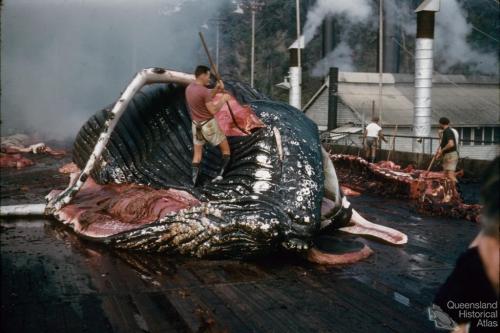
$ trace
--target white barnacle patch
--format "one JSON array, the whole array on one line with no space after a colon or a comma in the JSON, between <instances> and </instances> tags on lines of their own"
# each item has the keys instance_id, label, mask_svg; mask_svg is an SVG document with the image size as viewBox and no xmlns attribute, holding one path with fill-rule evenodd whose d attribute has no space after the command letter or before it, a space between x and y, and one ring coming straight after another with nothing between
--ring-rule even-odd
<instances>
[{"instance_id":1,"label":"white barnacle patch","mask_svg":"<svg viewBox=\"0 0 500 333\"><path fill-rule=\"evenodd\" d=\"M266 232L271 228L270 224L263 223L261 224L260 225L260 229L265 232Z\"/></svg>"},{"instance_id":2,"label":"white barnacle patch","mask_svg":"<svg viewBox=\"0 0 500 333\"><path fill-rule=\"evenodd\" d=\"M305 167L306 174L309 176L310 176L314 173L313 172L312 168L308 163Z\"/></svg>"},{"instance_id":3,"label":"white barnacle patch","mask_svg":"<svg viewBox=\"0 0 500 333\"><path fill-rule=\"evenodd\" d=\"M120 184L126 182L126 177L121 168L116 167L110 169L109 172L112 178L116 184Z\"/></svg>"},{"instance_id":4,"label":"white barnacle patch","mask_svg":"<svg viewBox=\"0 0 500 333\"><path fill-rule=\"evenodd\" d=\"M271 180L271 173L268 171L270 170L262 169L257 169L255 173L255 178L258 180Z\"/></svg>"},{"instance_id":5,"label":"white barnacle patch","mask_svg":"<svg viewBox=\"0 0 500 333\"><path fill-rule=\"evenodd\" d=\"M265 181L258 181L254 183L253 188L253 192L256 193L261 193L270 189L271 186L269 182Z\"/></svg>"},{"instance_id":6,"label":"white barnacle patch","mask_svg":"<svg viewBox=\"0 0 500 333\"><path fill-rule=\"evenodd\" d=\"M265 154L260 154L256 156L256 158L257 162L263 164L268 165L269 163L270 165L269 160L268 156L264 155Z\"/></svg>"}]
</instances>

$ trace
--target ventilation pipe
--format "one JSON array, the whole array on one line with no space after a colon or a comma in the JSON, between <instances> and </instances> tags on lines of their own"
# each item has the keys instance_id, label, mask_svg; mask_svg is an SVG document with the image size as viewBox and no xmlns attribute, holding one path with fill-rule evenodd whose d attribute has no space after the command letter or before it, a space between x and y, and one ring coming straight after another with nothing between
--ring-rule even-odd
<instances>
[{"instance_id":1,"label":"ventilation pipe","mask_svg":"<svg viewBox=\"0 0 500 333\"><path fill-rule=\"evenodd\" d=\"M290 81L289 100L289 104L295 107L300 110L301 108L301 67L299 63L299 43L301 51L304 47L304 38L302 35L300 38L300 44L298 39L289 47L290 61L289 75Z\"/></svg>"},{"instance_id":2,"label":"ventilation pipe","mask_svg":"<svg viewBox=\"0 0 500 333\"><path fill-rule=\"evenodd\" d=\"M400 33L399 20L396 4L392 3L384 5L383 26L383 56L384 54L383 63L383 73L399 73L400 63L400 47L398 44L400 40Z\"/></svg>"},{"instance_id":3,"label":"ventilation pipe","mask_svg":"<svg viewBox=\"0 0 500 333\"><path fill-rule=\"evenodd\" d=\"M338 89L338 68L332 66L329 70L329 74L328 97L328 117L327 130L329 131L338 127L337 120L337 111L338 93L337 95Z\"/></svg>"},{"instance_id":4,"label":"ventilation pipe","mask_svg":"<svg viewBox=\"0 0 500 333\"><path fill-rule=\"evenodd\" d=\"M322 24L322 54L321 58L325 58L334 48L335 41L334 30L334 21L332 16L327 16L329 17L326 17Z\"/></svg>"},{"instance_id":5,"label":"ventilation pipe","mask_svg":"<svg viewBox=\"0 0 500 333\"><path fill-rule=\"evenodd\" d=\"M439 0L424 0L416 10L417 16L417 28L415 54L415 90L414 111L413 132L416 137L429 137L431 130L431 97L433 66L433 49L434 27L434 20L435 14L439 9ZM413 151L422 152L426 150L430 150L430 143L425 140L414 140L413 145ZM424 147L424 143L429 148Z\"/></svg>"}]
</instances>

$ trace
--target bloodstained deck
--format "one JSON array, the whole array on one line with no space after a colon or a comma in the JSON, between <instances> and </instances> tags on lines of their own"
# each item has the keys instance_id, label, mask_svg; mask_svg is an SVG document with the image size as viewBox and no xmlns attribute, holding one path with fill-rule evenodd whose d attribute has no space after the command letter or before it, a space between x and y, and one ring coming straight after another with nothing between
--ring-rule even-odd
<instances>
[{"instance_id":1,"label":"bloodstained deck","mask_svg":"<svg viewBox=\"0 0 500 333\"><path fill-rule=\"evenodd\" d=\"M278 255L254 262L204 260L112 251L81 240L68 230L49 220L2 220L1 225L1 332L312 332L430 332L434 326L427 318L426 307L431 303L434 293L450 272L456 259L478 232L479 226L467 221L424 217L413 212L406 202L363 195L351 200L358 211L371 221L396 228L408 234L408 245L395 247L359 238L353 238L367 243L376 253L364 262L344 267L324 267L311 264L298 257ZM41 157L36 166L22 170L1 170L1 204L42 202L43 195L53 186L62 187L66 178L57 174L57 169L64 162Z\"/></svg>"}]
</instances>

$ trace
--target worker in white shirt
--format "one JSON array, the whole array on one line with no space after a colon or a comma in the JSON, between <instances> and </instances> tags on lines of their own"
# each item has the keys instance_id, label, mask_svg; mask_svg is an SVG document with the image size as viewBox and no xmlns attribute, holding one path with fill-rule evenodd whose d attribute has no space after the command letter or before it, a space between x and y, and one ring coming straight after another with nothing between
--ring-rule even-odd
<instances>
[{"instance_id":1,"label":"worker in white shirt","mask_svg":"<svg viewBox=\"0 0 500 333\"><path fill-rule=\"evenodd\" d=\"M373 163L375 162L375 157L379 142L380 139L387 143L388 142L385 138L382 132L382 128L378 125L379 119L378 117L374 117L371 123L366 126L364 133L365 151L365 155L367 159Z\"/></svg>"}]
</instances>

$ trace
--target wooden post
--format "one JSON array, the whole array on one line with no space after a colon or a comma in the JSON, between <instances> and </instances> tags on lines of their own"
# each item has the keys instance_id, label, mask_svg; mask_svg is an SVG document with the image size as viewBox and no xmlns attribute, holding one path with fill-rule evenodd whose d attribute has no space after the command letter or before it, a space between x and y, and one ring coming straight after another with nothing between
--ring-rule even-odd
<instances>
[{"instance_id":1,"label":"wooden post","mask_svg":"<svg viewBox=\"0 0 500 333\"><path fill-rule=\"evenodd\" d=\"M392 139L392 143L388 153L387 161L391 161L390 160L391 151L395 149L395 139L398 129L398 125L396 125L393 135Z\"/></svg>"}]
</instances>

